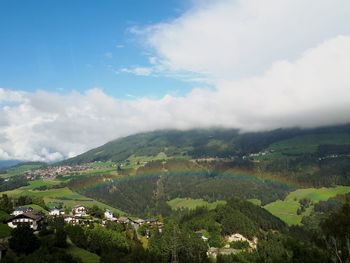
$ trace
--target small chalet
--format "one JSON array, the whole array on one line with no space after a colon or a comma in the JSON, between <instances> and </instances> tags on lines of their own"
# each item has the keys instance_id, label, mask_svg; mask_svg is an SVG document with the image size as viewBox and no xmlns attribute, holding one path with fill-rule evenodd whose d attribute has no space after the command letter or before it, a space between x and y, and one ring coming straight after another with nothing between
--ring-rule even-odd
<instances>
[{"instance_id":1,"label":"small chalet","mask_svg":"<svg viewBox=\"0 0 350 263\"><path fill-rule=\"evenodd\" d=\"M64 215L64 211L63 211L59 209L55 208L49 211L49 213L50 216L57 216Z\"/></svg>"},{"instance_id":2,"label":"small chalet","mask_svg":"<svg viewBox=\"0 0 350 263\"><path fill-rule=\"evenodd\" d=\"M29 207L18 207L10 214L16 216L23 214L24 213L25 213L33 211L33 209Z\"/></svg>"},{"instance_id":3,"label":"small chalet","mask_svg":"<svg viewBox=\"0 0 350 263\"><path fill-rule=\"evenodd\" d=\"M25 224L29 225L33 230L39 230L41 226L42 222L44 218L42 213L34 211L30 211L30 212L23 213L16 216L8 221L8 226L11 228L17 228L18 225Z\"/></svg>"},{"instance_id":4,"label":"small chalet","mask_svg":"<svg viewBox=\"0 0 350 263\"><path fill-rule=\"evenodd\" d=\"M68 216L64 216L64 221L69 224L76 225L80 223L79 220L80 219L73 216L67 215Z\"/></svg>"},{"instance_id":5,"label":"small chalet","mask_svg":"<svg viewBox=\"0 0 350 263\"><path fill-rule=\"evenodd\" d=\"M86 207L82 206L83 205L78 205L76 206L72 209L72 211L73 215L78 216L85 216L87 215L87 211Z\"/></svg>"},{"instance_id":6,"label":"small chalet","mask_svg":"<svg viewBox=\"0 0 350 263\"><path fill-rule=\"evenodd\" d=\"M114 220L115 219L113 215L113 212L107 209L106 209L104 213L104 218L107 220Z\"/></svg>"}]
</instances>

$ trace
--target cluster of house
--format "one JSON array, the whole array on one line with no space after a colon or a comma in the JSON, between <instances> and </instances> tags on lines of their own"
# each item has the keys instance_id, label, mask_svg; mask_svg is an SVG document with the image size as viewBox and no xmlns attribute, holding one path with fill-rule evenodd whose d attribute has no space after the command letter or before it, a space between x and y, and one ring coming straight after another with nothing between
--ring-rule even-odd
<instances>
[{"instance_id":1,"label":"cluster of house","mask_svg":"<svg viewBox=\"0 0 350 263\"><path fill-rule=\"evenodd\" d=\"M39 211L36 211L29 207L17 207L12 214L14 217L8 221L8 226L12 228L16 228L19 224L26 224L30 226L34 231L39 230L43 223L45 218L45 214ZM69 224L78 225L76 224L83 225L88 224L93 221L91 217L88 213L87 207L80 205L78 205L73 208L69 214L65 214L63 210L55 208L49 211L48 215L51 217L63 216L65 222ZM106 209L104 213L104 219L102 222L103 226L108 221L114 222L122 224L128 224L132 225L136 229L140 226L146 224L152 226L156 226L161 231L163 224L158 220L153 218L145 219L133 218L121 216L122 217L114 217L112 211Z\"/></svg>"},{"instance_id":2,"label":"cluster of house","mask_svg":"<svg viewBox=\"0 0 350 263\"><path fill-rule=\"evenodd\" d=\"M249 246L248 251L250 251L256 249L258 241L257 237L253 237L252 241L248 239L242 235L238 233L236 233L225 237L225 241L226 245L223 248L209 247L207 253L208 256L216 258L219 255L225 255L236 254L242 251L239 249L232 248L230 247L230 243L235 242L247 242Z\"/></svg>"},{"instance_id":3,"label":"cluster of house","mask_svg":"<svg viewBox=\"0 0 350 263\"><path fill-rule=\"evenodd\" d=\"M88 169L90 168L86 165L77 165L71 166L66 165L62 166L50 166L45 168L37 169L25 172L24 174L28 180L33 180L39 178L47 179L54 178L59 175L68 175L75 172L80 172Z\"/></svg>"}]
</instances>

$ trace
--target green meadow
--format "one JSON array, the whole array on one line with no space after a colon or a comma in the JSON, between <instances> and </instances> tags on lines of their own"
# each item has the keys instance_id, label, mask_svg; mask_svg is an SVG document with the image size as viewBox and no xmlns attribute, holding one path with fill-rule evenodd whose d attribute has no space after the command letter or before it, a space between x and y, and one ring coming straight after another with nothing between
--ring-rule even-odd
<instances>
[{"instance_id":1,"label":"green meadow","mask_svg":"<svg viewBox=\"0 0 350 263\"><path fill-rule=\"evenodd\" d=\"M121 210L117 209L95 200L85 196L79 194L73 191L66 187L62 188L54 189L42 190L44 191L32 190L38 186L47 185L52 185L56 184L61 181L51 180L53 181L47 180L35 180L37 181L32 181L30 185L13 190L4 192L3 193L13 197L17 197L26 195L27 196L36 197L40 197L44 199L45 204L61 202L68 208L74 207L76 205L83 205L88 207L92 207L94 205L98 205L99 207L109 209L119 214L125 214Z\"/></svg>"},{"instance_id":2,"label":"green meadow","mask_svg":"<svg viewBox=\"0 0 350 263\"><path fill-rule=\"evenodd\" d=\"M170 207L174 210L185 208L192 210L198 207L206 207L209 209L214 209L220 204L225 204L226 202L227 201L220 200L213 202L210 203L202 199L181 198L180 198L176 198L167 202Z\"/></svg>"},{"instance_id":3,"label":"green meadow","mask_svg":"<svg viewBox=\"0 0 350 263\"><path fill-rule=\"evenodd\" d=\"M287 155L294 155L294 156L308 153L312 153L317 152L318 146L326 144L343 145L350 145L350 134L346 133L340 133L338 134L315 134L309 135L299 136L289 139L279 141L272 144L266 149L270 152L263 156L256 157L256 159L261 160L265 160L277 158Z\"/></svg>"},{"instance_id":4,"label":"green meadow","mask_svg":"<svg viewBox=\"0 0 350 263\"><path fill-rule=\"evenodd\" d=\"M35 169L37 169L43 166L42 164L21 164L23 165L19 165L9 168L6 173L1 175L1 177L6 178L21 174L22 174L28 171Z\"/></svg>"},{"instance_id":5,"label":"green meadow","mask_svg":"<svg viewBox=\"0 0 350 263\"><path fill-rule=\"evenodd\" d=\"M350 193L350 186L336 186L338 187L326 188L315 188L299 189L290 193L284 200L278 200L267 205L263 207L274 215L278 217L289 225L296 225L300 224L303 217L309 215L313 209L315 204L321 201L325 201L337 195L341 195L343 194ZM302 214L298 215L297 212L298 208L300 208L299 200L304 199L304 198L309 199L312 203Z\"/></svg>"}]
</instances>

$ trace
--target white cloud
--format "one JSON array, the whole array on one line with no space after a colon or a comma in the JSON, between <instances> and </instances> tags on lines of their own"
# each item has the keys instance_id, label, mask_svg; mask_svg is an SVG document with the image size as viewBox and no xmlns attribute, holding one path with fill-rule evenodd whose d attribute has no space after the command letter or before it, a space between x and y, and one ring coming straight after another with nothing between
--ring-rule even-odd
<instances>
[{"instance_id":1,"label":"white cloud","mask_svg":"<svg viewBox=\"0 0 350 263\"><path fill-rule=\"evenodd\" d=\"M0 159L57 160L66 157L71 157L115 138L139 132L165 128L185 129L217 126L239 128L245 131L297 126L309 127L350 122L350 76L348 72L350 65L350 2L346 0L283 0L246 0L220 1L195 1L196 6L180 17L172 21L135 30L152 48L154 52L149 59L150 67L125 68L120 71L138 75L171 74L178 77L193 75L210 82L215 86L211 89L196 88L184 97L167 95L160 99L141 98L122 100L108 96L100 89L90 89L83 94L74 92L64 95L41 91L33 93L0 89Z\"/></svg>"},{"instance_id":2,"label":"white cloud","mask_svg":"<svg viewBox=\"0 0 350 263\"><path fill-rule=\"evenodd\" d=\"M139 76L150 76L154 71L155 70L151 67L134 67L132 68L123 68L118 72L133 74Z\"/></svg>"},{"instance_id":3,"label":"white cloud","mask_svg":"<svg viewBox=\"0 0 350 263\"><path fill-rule=\"evenodd\" d=\"M350 2L346 0L241 0L195 1L196 5L189 11L178 18L168 22L152 25L145 28L134 28L132 32L142 37L142 41L147 43L153 50L164 67L173 71L186 71L208 75L214 78L233 79L261 74L277 60L293 60L298 58L306 49L314 47L320 43L338 35L350 34Z\"/></svg>"},{"instance_id":4,"label":"white cloud","mask_svg":"<svg viewBox=\"0 0 350 263\"><path fill-rule=\"evenodd\" d=\"M17 97L18 92L0 89L0 94L6 93L14 100L0 110L0 146L2 150L0 158L4 158L3 152L7 153L6 158L38 160L55 160L74 155L118 137L138 132L166 128L186 129L196 127L205 127L218 126L239 128L245 130L258 130L296 126L309 127L321 125L350 122L350 98L349 94L350 78L348 71L350 67L350 37L338 37L307 51L296 62L282 61L275 62L263 75L234 81L226 80L219 82L216 90L195 89L185 97L177 97L168 95L158 100L145 98L130 100L119 100L109 96L99 89L92 89L83 94L73 92L67 95L62 95L40 91L33 93L20 92L21 96Z\"/></svg>"}]
</instances>

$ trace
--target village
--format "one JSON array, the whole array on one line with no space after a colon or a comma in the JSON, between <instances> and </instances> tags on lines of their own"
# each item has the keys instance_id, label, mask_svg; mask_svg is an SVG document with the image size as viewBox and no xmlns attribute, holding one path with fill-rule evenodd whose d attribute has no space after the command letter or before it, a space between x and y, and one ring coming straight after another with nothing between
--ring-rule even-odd
<instances>
[{"instance_id":1,"label":"village","mask_svg":"<svg viewBox=\"0 0 350 263\"><path fill-rule=\"evenodd\" d=\"M61 165L57 166L48 166L43 168L30 170L25 172L23 175L25 176L27 180L44 179L53 179L57 177L58 176L65 176L73 174L82 173L80 172L91 170L91 168L87 165L76 165L72 166L66 165Z\"/></svg>"},{"instance_id":2,"label":"village","mask_svg":"<svg viewBox=\"0 0 350 263\"><path fill-rule=\"evenodd\" d=\"M123 216L117 217L114 216L113 212L107 209L104 212L103 219L97 218L89 214L89 209L82 205L77 205L72 208L71 212L67 214L62 209L54 208L49 211L47 215L40 211L37 211L29 207L16 207L11 215L15 216L8 221L8 226L11 228L16 228L18 225L25 224L29 225L34 231L38 231L42 229L45 225L48 218L62 217L65 223L75 225L82 225L99 224L104 225L108 222L114 222L120 224L133 226L137 230L140 226L145 225L151 227L156 227L161 234L163 223L157 219L153 218L142 219Z\"/></svg>"},{"instance_id":3,"label":"village","mask_svg":"<svg viewBox=\"0 0 350 263\"><path fill-rule=\"evenodd\" d=\"M151 234L151 229L157 230L160 235L163 231L164 223L161 219L153 218L147 218L143 219L134 217L120 216L116 217L112 211L108 209L104 209L103 218L97 218L91 215L88 207L81 205L76 205L69 213L57 208L53 208L46 214L41 211L37 211L30 207L16 207L11 214L13 217L7 221L7 225L11 228L14 229L22 225L28 225L34 232L34 234L39 234L40 231L48 227L48 221L57 218L63 218L65 224L85 226L99 225L103 227L111 223L120 224L126 227L132 227L139 238L142 236L147 239L149 239ZM225 246L221 248L214 247L210 247L208 243L208 238L200 230L195 233L202 242L204 242L208 244L207 256L215 258L219 255L227 255L239 253L243 249L239 248L233 248L230 244L237 243L241 244L243 243L247 245L244 249L248 251L251 251L257 248L258 239L255 237L251 240L238 233L233 234L225 237ZM138 230L143 227L143 231Z\"/></svg>"}]
</instances>

